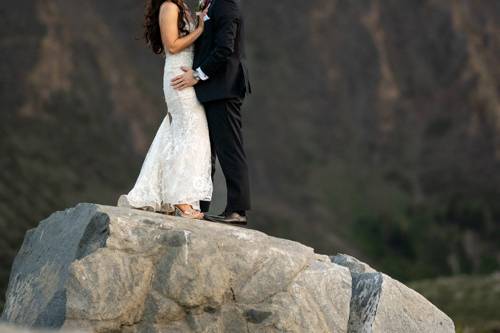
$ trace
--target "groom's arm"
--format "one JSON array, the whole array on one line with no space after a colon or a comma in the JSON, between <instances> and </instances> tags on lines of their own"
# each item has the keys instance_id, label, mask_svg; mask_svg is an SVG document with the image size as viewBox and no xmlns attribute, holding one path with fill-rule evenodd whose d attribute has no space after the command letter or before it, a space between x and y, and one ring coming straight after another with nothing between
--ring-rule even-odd
<instances>
[{"instance_id":1,"label":"groom's arm","mask_svg":"<svg viewBox=\"0 0 500 333\"><path fill-rule=\"evenodd\" d=\"M216 74L224 64L226 64L229 58L234 51L235 47L235 41L240 21L240 12L239 5L236 0L216 0L221 2L218 5L219 7L219 11L214 18L215 29L214 48L210 54L196 70L199 73L200 79L205 80Z\"/></svg>"},{"instance_id":2,"label":"groom's arm","mask_svg":"<svg viewBox=\"0 0 500 333\"><path fill-rule=\"evenodd\" d=\"M206 80L217 73L224 64L226 64L229 58L234 51L235 47L235 41L240 22L240 15L239 0L215 0L215 6L219 8L213 10L212 14L215 26L214 48L210 54L196 70L186 67L182 67L183 74L175 77L171 81L171 85L174 89L179 90L193 86L200 80ZM193 75L196 71L198 75Z\"/></svg>"}]
</instances>

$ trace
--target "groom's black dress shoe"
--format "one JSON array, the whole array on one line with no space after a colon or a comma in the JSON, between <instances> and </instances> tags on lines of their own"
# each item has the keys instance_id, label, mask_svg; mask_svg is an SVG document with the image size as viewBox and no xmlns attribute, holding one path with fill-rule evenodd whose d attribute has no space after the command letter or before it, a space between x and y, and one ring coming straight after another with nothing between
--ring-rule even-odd
<instances>
[{"instance_id":1,"label":"groom's black dress shoe","mask_svg":"<svg viewBox=\"0 0 500 333\"><path fill-rule=\"evenodd\" d=\"M218 215L205 214L204 217L207 220L212 222L216 222L232 224L245 225L247 224L247 217L238 213L239 212L223 212L222 214Z\"/></svg>"}]
</instances>

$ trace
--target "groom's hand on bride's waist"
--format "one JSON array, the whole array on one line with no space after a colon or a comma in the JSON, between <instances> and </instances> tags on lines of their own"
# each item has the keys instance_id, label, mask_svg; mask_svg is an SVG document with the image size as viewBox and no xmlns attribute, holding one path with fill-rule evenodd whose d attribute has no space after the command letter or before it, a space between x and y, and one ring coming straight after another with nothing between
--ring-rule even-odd
<instances>
[{"instance_id":1,"label":"groom's hand on bride's waist","mask_svg":"<svg viewBox=\"0 0 500 333\"><path fill-rule=\"evenodd\" d=\"M184 88L195 86L193 85L197 84L200 79L200 78L197 72L192 69L184 66L180 68L182 69L184 73L175 77L171 80L171 85L174 89L179 90L186 89Z\"/></svg>"}]
</instances>

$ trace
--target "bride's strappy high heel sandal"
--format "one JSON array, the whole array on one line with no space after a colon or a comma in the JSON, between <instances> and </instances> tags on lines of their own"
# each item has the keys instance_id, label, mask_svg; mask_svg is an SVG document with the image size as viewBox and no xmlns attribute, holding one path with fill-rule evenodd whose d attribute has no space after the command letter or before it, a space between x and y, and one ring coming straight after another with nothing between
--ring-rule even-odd
<instances>
[{"instance_id":1,"label":"bride's strappy high heel sandal","mask_svg":"<svg viewBox=\"0 0 500 333\"><path fill-rule=\"evenodd\" d=\"M190 207L185 211L181 210L178 206L173 206L175 207L175 211L174 215L178 217L180 217L192 219L196 219L203 220L204 216L204 213L201 212L191 207Z\"/></svg>"}]
</instances>

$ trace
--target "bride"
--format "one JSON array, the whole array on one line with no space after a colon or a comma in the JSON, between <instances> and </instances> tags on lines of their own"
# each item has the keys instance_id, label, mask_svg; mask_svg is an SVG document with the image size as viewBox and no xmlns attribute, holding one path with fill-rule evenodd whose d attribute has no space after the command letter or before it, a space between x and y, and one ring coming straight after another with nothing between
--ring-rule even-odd
<instances>
[{"instance_id":1,"label":"bride","mask_svg":"<svg viewBox=\"0 0 500 333\"><path fill-rule=\"evenodd\" d=\"M144 37L154 53L164 55L165 59L163 82L164 95L168 110L155 136L146 156L135 184L128 194L120 196L117 206L135 208L202 220L204 216L200 210L199 201L210 201L212 194L211 165L211 151L207 121L204 108L199 102L192 87L181 90L174 89L170 84L171 78L183 73L181 67L192 67L194 43L204 30L204 18L208 8L197 14L197 24L194 20L189 9L183 0L149 0L146 8L145 29Z\"/></svg>"}]
</instances>

